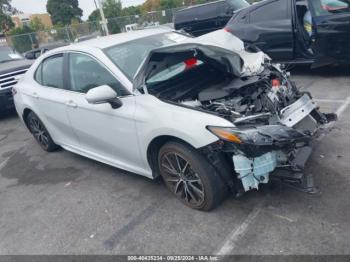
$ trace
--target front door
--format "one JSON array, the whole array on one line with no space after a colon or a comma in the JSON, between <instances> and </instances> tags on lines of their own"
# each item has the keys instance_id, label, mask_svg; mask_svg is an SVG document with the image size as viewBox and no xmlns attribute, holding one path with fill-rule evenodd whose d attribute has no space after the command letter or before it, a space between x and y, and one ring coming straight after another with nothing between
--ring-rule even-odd
<instances>
[{"instance_id":1,"label":"front door","mask_svg":"<svg viewBox=\"0 0 350 262\"><path fill-rule=\"evenodd\" d=\"M68 78L70 83L71 97L67 108L70 121L73 128L78 136L83 153L100 161L117 166L124 169L133 170L137 171L137 167L140 162L140 156L134 118L135 106L135 98L126 91L112 73L108 70L94 58L86 54L80 53L70 53L68 58L69 60L69 67ZM122 101L123 105L117 109L113 109L110 104L89 104L85 98L85 94L91 89L102 85L108 85L115 90Z\"/></svg>"},{"instance_id":2,"label":"front door","mask_svg":"<svg viewBox=\"0 0 350 262\"><path fill-rule=\"evenodd\" d=\"M314 67L321 66L337 62L345 62L350 60L350 0L309 0L309 3L313 19L314 32L312 48L315 54L316 59L315 62Z\"/></svg>"}]
</instances>

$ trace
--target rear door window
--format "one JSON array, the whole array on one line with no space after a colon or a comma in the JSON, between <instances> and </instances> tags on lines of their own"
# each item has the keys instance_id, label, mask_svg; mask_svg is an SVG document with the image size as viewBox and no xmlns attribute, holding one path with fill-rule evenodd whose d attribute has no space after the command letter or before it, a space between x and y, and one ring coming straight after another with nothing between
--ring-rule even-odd
<instances>
[{"instance_id":1,"label":"rear door window","mask_svg":"<svg viewBox=\"0 0 350 262\"><path fill-rule=\"evenodd\" d=\"M62 89L64 89L63 63L64 59L63 58L63 54L59 54L48 58L44 60L37 70L36 79L39 83L45 86Z\"/></svg>"},{"instance_id":2,"label":"rear door window","mask_svg":"<svg viewBox=\"0 0 350 262\"><path fill-rule=\"evenodd\" d=\"M253 23L265 22L266 21L280 20L288 18L288 10L287 1L283 0L279 0L277 1L271 2L259 7L256 9L250 12L250 22Z\"/></svg>"},{"instance_id":3,"label":"rear door window","mask_svg":"<svg viewBox=\"0 0 350 262\"><path fill-rule=\"evenodd\" d=\"M338 14L342 14L347 13L345 14L350 14L350 0L312 0L308 1L310 2L314 10L314 15L317 16L324 16Z\"/></svg>"},{"instance_id":4,"label":"rear door window","mask_svg":"<svg viewBox=\"0 0 350 262\"><path fill-rule=\"evenodd\" d=\"M198 7L196 11L196 16L198 19L199 20L204 20L216 17L216 4L205 4L205 5Z\"/></svg>"}]
</instances>

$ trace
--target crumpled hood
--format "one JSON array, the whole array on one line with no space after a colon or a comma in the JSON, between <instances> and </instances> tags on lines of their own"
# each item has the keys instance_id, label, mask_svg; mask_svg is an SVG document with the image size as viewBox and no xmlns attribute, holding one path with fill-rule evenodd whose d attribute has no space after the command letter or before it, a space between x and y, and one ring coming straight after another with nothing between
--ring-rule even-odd
<instances>
[{"instance_id":1,"label":"crumpled hood","mask_svg":"<svg viewBox=\"0 0 350 262\"><path fill-rule=\"evenodd\" d=\"M170 45L152 50L148 55L139 68L134 78L133 85L134 89L138 89L142 87L146 81L146 80L170 66L184 61L190 58L196 58L204 62L209 63L223 71L238 76L242 74L243 61L239 54L218 46L204 43L199 43L196 38L190 39L190 40Z\"/></svg>"},{"instance_id":2,"label":"crumpled hood","mask_svg":"<svg viewBox=\"0 0 350 262\"><path fill-rule=\"evenodd\" d=\"M251 75L259 73L263 70L263 65L266 60L271 60L265 53L261 51L257 52L250 52L246 51L244 45L243 41L231 33L221 29L201 36L195 39L197 43L203 42L210 43L214 45L219 46L226 49L235 52L243 59L242 75Z\"/></svg>"},{"instance_id":3,"label":"crumpled hood","mask_svg":"<svg viewBox=\"0 0 350 262\"><path fill-rule=\"evenodd\" d=\"M143 86L146 80L169 66L180 62L192 57L196 57L204 62L209 62L221 69L236 76L249 75L261 72L263 68L262 66L266 58L269 58L262 52L252 53L245 51L243 42L232 34L223 30L219 30L194 38L189 38L184 41L152 50L140 66L134 78L133 85L134 89L138 89Z\"/></svg>"}]
</instances>

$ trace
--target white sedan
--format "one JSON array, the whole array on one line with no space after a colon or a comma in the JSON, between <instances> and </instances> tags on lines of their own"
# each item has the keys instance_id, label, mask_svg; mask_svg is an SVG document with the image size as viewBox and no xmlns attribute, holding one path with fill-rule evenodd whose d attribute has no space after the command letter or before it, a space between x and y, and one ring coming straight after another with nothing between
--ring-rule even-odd
<instances>
[{"instance_id":1,"label":"white sedan","mask_svg":"<svg viewBox=\"0 0 350 262\"><path fill-rule=\"evenodd\" d=\"M60 146L67 150L152 179L161 175L170 191L191 208L209 210L218 205L229 191L237 195L252 189L258 189L259 184L267 182L280 169L287 170L288 181L300 179L300 173L311 151L308 143L320 125L334 119L334 115L321 114L309 94L300 93L284 72L269 63L269 59L261 52L246 51L242 42L230 34L222 30L197 38L193 38L167 29L157 28L115 35L87 41L53 50L38 58L20 83L13 89L14 99L18 114L43 149L50 152Z\"/></svg>"}]
</instances>

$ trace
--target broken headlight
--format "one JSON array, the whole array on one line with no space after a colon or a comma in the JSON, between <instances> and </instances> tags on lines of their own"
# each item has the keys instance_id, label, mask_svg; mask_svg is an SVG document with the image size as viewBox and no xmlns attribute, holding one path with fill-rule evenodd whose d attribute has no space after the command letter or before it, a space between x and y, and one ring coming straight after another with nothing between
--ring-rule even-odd
<instances>
[{"instance_id":1,"label":"broken headlight","mask_svg":"<svg viewBox=\"0 0 350 262\"><path fill-rule=\"evenodd\" d=\"M299 131L289 127L280 125L268 125L266 126L259 126L242 129L243 128L229 127L223 127L207 126L208 130L221 139L230 142L237 144L248 145L264 146L271 145L283 145L292 143L297 142L304 142L310 139L309 136Z\"/></svg>"},{"instance_id":2,"label":"broken headlight","mask_svg":"<svg viewBox=\"0 0 350 262\"><path fill-rule=\"evenodd\" d=\"M221 139L230 142L238 144L244 144L267 145L271 145L273 142L273 138L270 136L266 134L260 132L257 128L241 129L229 127L221 127L207 126L208 130Z\"/></svg>"}]
</instances>

